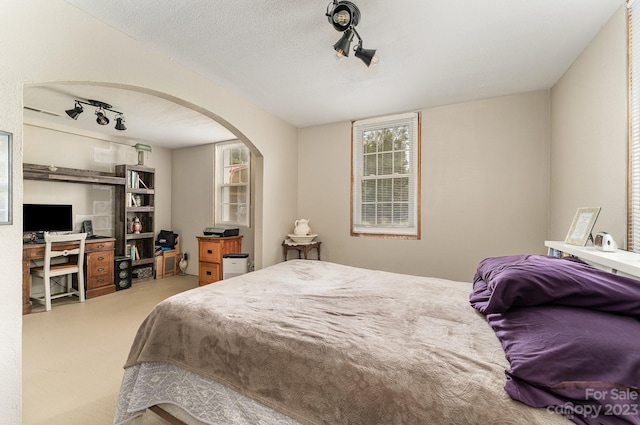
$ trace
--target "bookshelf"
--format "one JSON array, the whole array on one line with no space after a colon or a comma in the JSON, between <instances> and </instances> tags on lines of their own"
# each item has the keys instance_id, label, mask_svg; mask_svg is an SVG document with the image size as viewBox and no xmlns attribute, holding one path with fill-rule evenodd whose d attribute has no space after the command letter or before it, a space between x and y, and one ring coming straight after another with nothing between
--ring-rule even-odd
<instances>
[{"instance_id":1,"label":"bookshelf","mask_svg":"<svg viewBox=\"0 0 640 425\"><path fill-rule=\"evenodd\" d=\"M155 224L154 220L155 206L155 169L139 165L117 165L115 176L125 178L125 185L116 187L116 255L131 258L133 282L150 279L155 275L155 262L154 258L155 250Z\"/></svg>"}]
</instances>

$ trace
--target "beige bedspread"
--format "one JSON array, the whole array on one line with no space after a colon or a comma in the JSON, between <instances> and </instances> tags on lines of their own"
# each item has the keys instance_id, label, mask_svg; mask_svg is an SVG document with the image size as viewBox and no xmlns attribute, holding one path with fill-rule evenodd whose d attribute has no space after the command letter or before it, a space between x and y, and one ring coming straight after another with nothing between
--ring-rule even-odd
<instances>
[{"instance_id":1,"label":"beige bedspread","mask_svg":"<svg viewBox=\"0 0 640 425\"><path fill-rule=\"evenodd\" d=\"M472 284L368 270L317 261L296 260L283 263L174 296L158 305L141 326L132 347L126 367L143 362L168 362L218 381L306 424L548 424L569 422L562 417L512 401L504 391L504 371L508 366L498 339L483 317L470 307L468 299Z\"/></svg>"}]
</instances>

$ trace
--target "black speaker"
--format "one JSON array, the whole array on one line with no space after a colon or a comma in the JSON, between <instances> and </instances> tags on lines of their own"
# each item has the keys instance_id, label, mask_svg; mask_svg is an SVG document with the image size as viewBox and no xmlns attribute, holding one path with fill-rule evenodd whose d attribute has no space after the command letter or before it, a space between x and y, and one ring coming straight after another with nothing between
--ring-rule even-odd
<instances>
[{"instance_id":1,"label":"black speaker","mask_svg":"<svg viewBox=\"0 0 640 425\"><path fill-rule=\"evenodd\" d=\"M121 290L126 289L131 287L132 283L132 260L130 257L120 256L116 256L115 259L115 268L114 266L115 274L114 279L116 290Z\"/></svg>"}]
</instances>

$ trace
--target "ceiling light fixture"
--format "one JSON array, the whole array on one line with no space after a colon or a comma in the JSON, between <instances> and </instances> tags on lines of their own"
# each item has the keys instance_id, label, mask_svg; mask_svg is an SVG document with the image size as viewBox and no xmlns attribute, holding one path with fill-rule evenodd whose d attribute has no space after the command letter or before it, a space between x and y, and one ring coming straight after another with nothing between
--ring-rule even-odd
<instances>
[{"instance_id":1,"label":"ceiling light fixture","mask_svg":"<svg viewBox=\"0 0 640 425\"><path fill-rule=\"evenodd\" d=\"M349 1L334 1L327 6L326 15L329 21L336 30L344 33L338 41L333 45L337 58L341 59L348 56L354 36L358 38L358 43L354 50L355 56L363 61L367 66L378 63L378 59L375 55L376 49L364 49L362 39L354 27L360 22L360 12L357 6L353 3Z\"/></svg>"},{"instance_id":2,"label":"ceiling light fixture","mask_svg":"<svg viewBox=\"0 0 640 425\"><path fill-rule=\"evenodd\" d=\"M112 109L111 105L101 101L90 99L86 101L75 100L75 105L73 109L66 110L65 112L71 119L77 120L78 117L84 110L82 105L88 105L96 108L95 114L97 118L96 119L97 124L102 125L107 125L110 121L106 115L106 111L114 113L116 117L116 124L115 126L116 130L122 131L127 130L123 123L124 119L123 113Z\"/></svg>"}]
</instances>

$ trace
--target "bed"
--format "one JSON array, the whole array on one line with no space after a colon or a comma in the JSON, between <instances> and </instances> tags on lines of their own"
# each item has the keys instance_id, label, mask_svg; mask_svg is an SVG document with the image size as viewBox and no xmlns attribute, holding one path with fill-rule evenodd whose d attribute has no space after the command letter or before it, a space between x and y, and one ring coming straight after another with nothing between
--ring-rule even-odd
<instances>
[{"instance_id":1,"label":"bed","mask_svg":"<svg viewBox=\"0 0 640 425\"><path fill-rule=\"evenodd\" d=\"M518 353L501 324L509 323L508 312L547 307L545 303L531 307L518 306L519 297L502 313L493 293L498 287L482 269L482 262L473 284L369 270L321 261L293 260L179 294L159 303L140 326L127 359L114 424L132 423L149 408L161 408L189 424L450 424L454 423L511 424L554 424L581 423L636 423L637 415L597 416L622 422L588 422L590 418L566 409L567 404L533 406L546 400L534 391L525 392L533 401L512 396L526 386L508 386L523 377L510 364ZM486 267L506 271L506 259ZM627 367L636 366L638 349ZM638 389L628 384L626 390Z\"/></svg>"}]
</instances>

